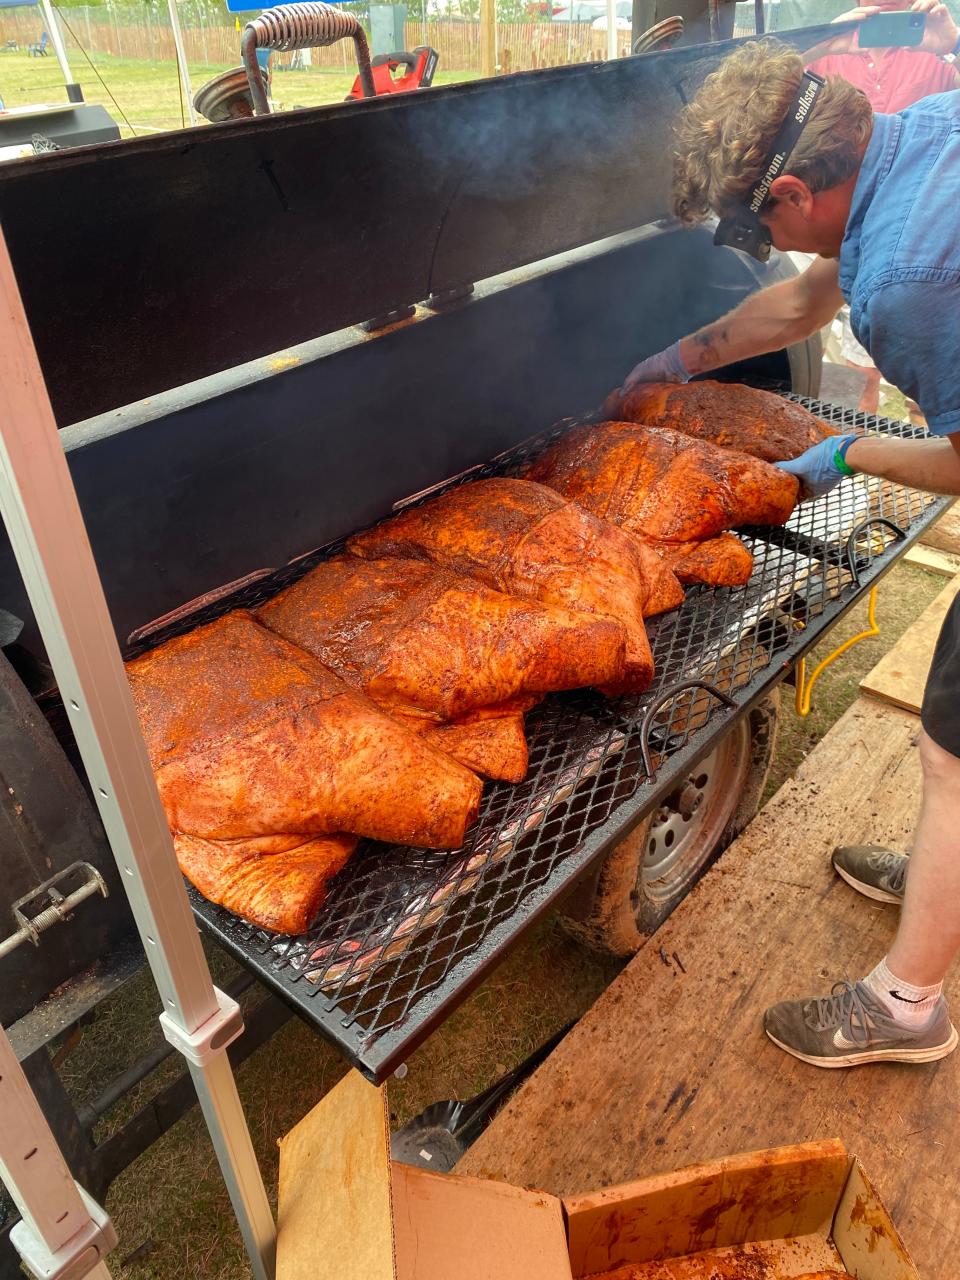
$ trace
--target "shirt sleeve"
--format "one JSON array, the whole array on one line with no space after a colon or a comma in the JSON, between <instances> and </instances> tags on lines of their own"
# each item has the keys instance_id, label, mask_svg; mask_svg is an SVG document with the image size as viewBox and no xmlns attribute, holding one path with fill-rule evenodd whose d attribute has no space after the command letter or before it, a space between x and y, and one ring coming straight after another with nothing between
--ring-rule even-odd
<instances>
[{"instance_id":1,"label":"shirt sleeve","mask_svg":"<svg viewBox=\"0 0 960 1280\"><path fill-rule=\"evenodd\" d=\"M874 285L851 316L854 331L887 381L918 403L932 433L941 436L960 431L960 326L955 319L959 281L953 271L917 269L914 275L926 278L899 279Z\"/></svg>"}]
</instances>

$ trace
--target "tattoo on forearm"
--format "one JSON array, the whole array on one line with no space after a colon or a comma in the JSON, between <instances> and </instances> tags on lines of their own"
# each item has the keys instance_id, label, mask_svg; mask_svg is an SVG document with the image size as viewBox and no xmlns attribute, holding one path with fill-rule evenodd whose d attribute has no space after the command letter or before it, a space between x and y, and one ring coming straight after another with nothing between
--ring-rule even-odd
<instances>
[{"instance_id":1,"label":"tattoo on forearm","mask_svg":"<svg viewBox=\"0 0 960 1280\"><path fill-rule=\"evenodd\" d=\"M693 335L692 340L698 349L697 363L699 367L697 371L707 368L720 366L726 362L726 358L722 353L722 348L728 343L728 330L726 325L719 326L711 325Z\"/></svg>"}]
</instances>

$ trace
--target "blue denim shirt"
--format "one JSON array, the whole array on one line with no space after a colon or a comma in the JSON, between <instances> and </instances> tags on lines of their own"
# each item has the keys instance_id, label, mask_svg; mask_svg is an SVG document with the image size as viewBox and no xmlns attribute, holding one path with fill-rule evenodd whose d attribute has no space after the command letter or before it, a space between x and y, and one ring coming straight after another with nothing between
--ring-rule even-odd
<instances>
[{"instance_id":1,"label":"blue denim shirt","mask_svg":"<svg viewBox=\"0 0 960 1280\"><path fill-rule=\"evenodd\" d=\"M932 432L940 436L960 431L960 90L929 97L896 114L877 114L855 189L839 262L839 285L851 309L851 327L886 379L918 402Z\"/></svg>"}]
</instances>

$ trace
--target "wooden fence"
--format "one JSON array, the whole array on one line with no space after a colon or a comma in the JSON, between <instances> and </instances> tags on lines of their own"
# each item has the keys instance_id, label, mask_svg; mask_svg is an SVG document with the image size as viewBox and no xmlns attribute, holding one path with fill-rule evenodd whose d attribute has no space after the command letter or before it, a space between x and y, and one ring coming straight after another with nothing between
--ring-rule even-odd
<instances>
[{"instance_id":1,"label":"wooden fence","mask_svg":"<svg viewBox=\"0 0 960 1280\"><path fill-rule=\"evenodd\" d=\"M88 54L160 62L175 61L175 49L170 26L150 10L140 12L81 6L60 10L71 30L63 29L68 49L80 44ZM503 73L606 59L607 33L582 23L532 21L497 24L498 68ZM406 49L429 44L439 50L441 71L480 73L480 22L445 19L423 23L410 21L406 26ZM182 27L187 55L190 64L234 66L239 64L239 34L234 26L201 22ZM0 10L0 49L8 41L15 41L23 48L39 39L42 26L40 10ZM338 45L310 52L311 66L350 71L355 67L351 41L341 41ZM617 32L620 56L629 52L630 32ZM280 55L280 66L289 65L292 55Z\"/></svg>"}]
</instances>

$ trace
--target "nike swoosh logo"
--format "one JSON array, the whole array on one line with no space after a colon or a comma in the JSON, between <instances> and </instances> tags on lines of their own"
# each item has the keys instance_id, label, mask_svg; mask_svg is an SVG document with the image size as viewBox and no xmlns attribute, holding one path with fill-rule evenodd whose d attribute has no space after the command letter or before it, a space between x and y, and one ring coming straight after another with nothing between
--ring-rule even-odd
<instances>
[{"instance_id":1,"label":"nike swoosh logo","mask_svg":"<svg viewBox=\"0 0 960 1280\"><path fill-rule=\"evenodd\" d=\"M889 994L900 1001L913 1004L918 1004L923 1003L929 998L925 997L916 1000L905 997L897 990L893 989Z\"/></svg>"},{"instance_id":2,"label":"nike swoosh logo","mask_svg":"<svg viewBox=\"0 0 960 1280\"><path fill-rule=\"evenodd\" d=\"M849 1040L843 1035L842 1030L838 1029L833 1038L834 1047L840 1050L854 1050L858 1048L857 1044Z\"/></svg>"}]
</instances>

